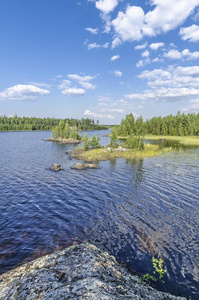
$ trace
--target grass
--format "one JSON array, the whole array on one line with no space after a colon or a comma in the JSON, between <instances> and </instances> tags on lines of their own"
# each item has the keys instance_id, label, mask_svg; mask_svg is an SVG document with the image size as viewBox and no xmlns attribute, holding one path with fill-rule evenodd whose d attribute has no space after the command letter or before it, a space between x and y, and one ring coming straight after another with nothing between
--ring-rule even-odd
<instances>
[{"instance_id":1,"label":"grass","mask_svg":"<svg viewBox=\"0 0 199 300\"><path fill-rule=\"evenodd\" d=\"M140 151L136 150L118 151L116 149L112 149L108 152L106 148L95 149L91 149L86 151L81 150L77 150L73 151L71 156L74 158L80 159L87 162L100 161L104 161L116 158L136 159L140 159L146 157L156 156L169 151L171 150L167 148L163 149L159 149L158 145L154 145L148 144L150 145L146 145L144 150Z\"/></svg>"},{"instance_id":2,"label":"grass","mask_svg":"<svg viewBox=\"0 0 199 300\"><path fill-rule=\"evenodd\" d=\"M147 139L152 140L166 139L166 140L177 141L181 144L184 145L199 146L199 136L168 136L152 135L147 135L143 138Z\"/></svg>"}]
</instances>

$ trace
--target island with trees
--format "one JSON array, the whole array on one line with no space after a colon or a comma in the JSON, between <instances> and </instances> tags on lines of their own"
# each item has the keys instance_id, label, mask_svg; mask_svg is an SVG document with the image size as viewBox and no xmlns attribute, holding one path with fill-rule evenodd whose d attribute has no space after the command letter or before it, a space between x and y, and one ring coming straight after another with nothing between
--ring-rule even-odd
<instances>
[{"instance_id":1,"label":"island with trees","mask_svg":"<svg viewBox=\"0 0 199 300\"><path fill-rule=\"evenodd\" d=\"M144 144L144 140L147 141L155 139L164 140L177 140L180 145L192 145L199 146L199 114L188 114L188 115L177 113L177 115L173 116L154 118L145 122L144 122L142 117L135 119L132 113L127 115L125 119L122 119L121 124L113 127L110 134L110 144L104 147L99 144L100 139L93 136L90 140L86 134L82 137L83 144L82 148L77 147L75 150L70 152L72 158L80 159L87 162L94 162L112 159L115 158L125 158L129 159L136 158L141 158L158 155L173 150L171 147L164 147L161 142L158 146L148 142Z\"/></svg>"}]
</instances>

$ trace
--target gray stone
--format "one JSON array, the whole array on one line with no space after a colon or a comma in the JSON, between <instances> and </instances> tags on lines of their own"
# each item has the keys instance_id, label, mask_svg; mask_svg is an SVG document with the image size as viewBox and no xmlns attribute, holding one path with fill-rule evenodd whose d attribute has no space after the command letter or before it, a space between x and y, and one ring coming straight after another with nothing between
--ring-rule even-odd
<instances>
[{"instance_id":1,"label":"gray stone","mask_svg":"<svg viewBox=\"0 0 199 300\"><path fill-rule=\"evenodd\" d=\"M5 300L22 299L26 300L41 299L47 300L52 299L83 300L83 299L108 300L146 299L151 300L178 300L186 298L173 296L153 289L150 285L143 281L141 281L139 276L135 275L116 261L114 257L100 250L95 245L85 244L75 245L61 251L48 255L42 257L19 267L0 276L0 299Z\"/></svg>"}]
</instances>

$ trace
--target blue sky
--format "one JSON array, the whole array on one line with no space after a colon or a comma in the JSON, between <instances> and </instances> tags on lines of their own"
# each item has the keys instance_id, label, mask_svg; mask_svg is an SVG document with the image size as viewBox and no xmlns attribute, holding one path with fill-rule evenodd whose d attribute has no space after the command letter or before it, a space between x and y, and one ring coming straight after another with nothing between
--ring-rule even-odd
<instances>
[{"instance_id":1,"label":"blue sky","mask_svg":"<svg viewBox=\"0 0 199 300\"><path fill-rule=\"evenodd\" d=\"M0 35L1 39L0 56L0 115L8 115L65 118L93 118L103 124L118 124L126 114L133 113L135 117L142 115L144 119L149 119L154 116L164 116L170 114L199 112L199 0L150 0L144 1L126 0L9 0L0 0Z\"/></svg>"}]
</instances>

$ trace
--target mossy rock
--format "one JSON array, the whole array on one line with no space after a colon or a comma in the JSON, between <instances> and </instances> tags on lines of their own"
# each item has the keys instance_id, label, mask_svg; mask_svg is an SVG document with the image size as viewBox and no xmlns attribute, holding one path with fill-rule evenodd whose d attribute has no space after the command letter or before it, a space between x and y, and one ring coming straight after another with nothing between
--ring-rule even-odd
<instances>
[{"instance_id":1,"label":"mossy rock","mask_svg":"<svg viewBox=\"0 0 199 300\"><path fill-rule=\"evenodd\" d=\"M57 164L53 164L50 168L50 170L58 171L63 170L64 170L62 166L61 168L61 165Z\"/></svg>"}]
</instances>

